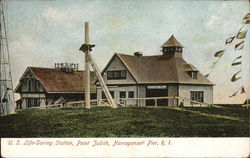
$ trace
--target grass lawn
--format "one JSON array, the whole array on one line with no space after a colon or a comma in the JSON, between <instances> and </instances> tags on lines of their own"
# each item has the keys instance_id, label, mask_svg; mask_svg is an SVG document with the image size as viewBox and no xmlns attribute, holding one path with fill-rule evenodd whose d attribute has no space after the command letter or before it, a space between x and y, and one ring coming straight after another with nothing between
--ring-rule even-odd
<instances>
[{"instance_id":1,"label":"grass lawn","mask_svg":"<svg viewBox=\"0 0 250 158\"><path fill-rule=\"evenodd\" d=\"M0 117L0 136L3 137L250 137L249 124L249 110L242 108L138 108L121 108L113 109L105 107L96 107L89 110L83 109L52 109L28 111L20 112L16 114Z\"/></svg>"}]
</instances>

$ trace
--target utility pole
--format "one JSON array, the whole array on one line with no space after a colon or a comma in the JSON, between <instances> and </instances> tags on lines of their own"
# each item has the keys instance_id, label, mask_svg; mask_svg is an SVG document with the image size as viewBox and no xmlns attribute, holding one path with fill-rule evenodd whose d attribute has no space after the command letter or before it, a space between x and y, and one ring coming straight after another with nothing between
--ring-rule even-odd
<instances>
[{"instance_id":1,"label":"utility pole","mask_svg":"<svg viewBox=\"0 0 250 158\"><path fill-rule=\"evenodd\" d=\"M89 56L89 49L87 49L85 53L85 107L86 109L90 109L90 71ZM85 45L89 46L89 23L87 22L85 22Z\"/></svg>"},{"instance_id":2,"label":"utility pole","mask_svg":"<svg viewBox=\"0 0 250 158\"><path fill-rule=\"evenodd\" d=\"M90 109L90 63L92 67L105 94L111 107L113 108L117 108L117 106L108 89L106 85L96 64L90 53L92 51L92 47L96 46L92 44L89 44L89 23L87 22L85 22L85 44L82 45L79 50L84 52L85 54L85 107L86 109Z\"/></svg>"}]
</instances>

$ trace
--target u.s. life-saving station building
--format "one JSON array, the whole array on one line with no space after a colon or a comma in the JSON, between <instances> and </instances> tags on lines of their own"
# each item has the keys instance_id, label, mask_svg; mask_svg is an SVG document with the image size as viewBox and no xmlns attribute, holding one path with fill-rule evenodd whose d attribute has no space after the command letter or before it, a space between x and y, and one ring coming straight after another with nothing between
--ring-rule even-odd
<instances>
[{"instance_id":1,"label":"u.s. life-saving station building","mask_svg":"<svg viewBox=\"0 0 250 158\"><path fill-rule=\"evenodd\" d=\"M204 102L209 104L213 104L213 83L211 82L205 77L192 65L187 63L182 57L183 47L175 38L173 35L169 40L162 45L162 54L154 56L143 56L141 52L136 52L132 55L121 54L115 53L102 72L102 76L113 98L118 102L123 98L140 98L173 96L181 97L200 102ZM20 93L21 99L18 101L19 109L24 109L32 107L46 107L46 105L53 104L60 98L64 98L67 103L69 101L84 100L84 89L85 85L84 80L84 71L77 71L67 72L63 69L55 68L56 69L50 68L28 67L22 76L18 85L15 90L16 93ZM97 98L98 102L99 101L106 98L96 77L92 71L91 76L91 99ZM153 100L131 100L126 101L126 105L135 105L139 106L154 105ZM157 101L157 105L170 106L176 106L180 105L180 101L175 103L173 99L162 99ZM184 106L190 105L189 100Z\"/></svg>"},{"instance_id":2,"label":"u.s. life-saving station building","mask_svg":"<svg viewBox=\"0 0 250 158\"><path fill-rule=\"evenodd\" d=\"M195 101L204 102L209 104L213 104L213 83L200 73L198 69L191 64L187 63L182 57L183 47L172 35L162 46L162 54L153 56L143 56L143 54L139 52L135 52L134 55L129 55L117 53L114 54L102 72L103 78L111 94L115 100L119 100L122 98L140 98L151 97L174 96L187 98ZM136 105L141 104L138 106L153 105L151 100L144 101L132 100L133 99L127 101L127 105ZM159 101L157 105L178 106L178 102L174 104L173 100L169 99L165 99ZM105 99L105 96L98 82L96 82L97 88L97 99ZM186 105L191 103L185 103Z\"/></svg>"}]
</instances>

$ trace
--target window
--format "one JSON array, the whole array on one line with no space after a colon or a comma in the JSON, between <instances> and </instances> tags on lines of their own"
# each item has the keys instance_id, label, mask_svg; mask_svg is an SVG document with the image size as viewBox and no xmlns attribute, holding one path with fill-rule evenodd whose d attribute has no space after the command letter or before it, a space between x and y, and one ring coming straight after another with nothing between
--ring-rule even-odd
<instances>
[{"instance_id":1,"label":"window","mask_svg":"<svg viewBox=\"0 0 250 158\"><path fill-rule=\"evenodd\" d=\"M197 79L197 71L187 71L188 74L191 78L196 79Z\"/></svg>"},{"instance_id":2,"label":"window","mask_svg":"<svg viewBox=\"0 0 250 158\"><path fill-rule=\"evenodd\" d=\"M126 98L126 91L120 91L120 98Z\"/></svg>"},{"instance_id":3,"label":"window","mask_svg":"<svg viewBox=\"0 0 250 158\"><path fill-rule=\"evenodd\" d=\"M128 94L128 98L134 98L134 91L129 91Z\"/></svg>"},{"instance_id":4,"label":"window","mask_svg":"<svg viewBox=\"0 0 250 158\"><path fill-rule=\"evenodd\" d=\"M102 90L102 99L107 99L105 94ZM113 99L114 97L114 91L109 91L112 97Z\"/></svg>"},{"instance_id":5,"label":"window","mask_svg":"<svg viewBox=\"0 0 250 158\"><path fill-rule=\"evenodd\" d=\"M113 99L114 97L114 91L109 91L112 97Z\"/></svg>"},{"instance_id":6,"label":"window","mask_svg":"<svg viewBox=\"0 0 250 158\"><path fill-rule=\"evenodd\" d=\"M35 83L35 91L39 91L40 89L40 85L38 80L36 80Z\"/></svg>"},{"instance_id":7,"label":"window","mask_svg":"<svg viewBox=\"0 0 250 158\"><path fill-rule=\"evenodd\" d=\"M35 107L40 106L40 100L37 98L28 98L30 99L26 99L27 105L29 107Z\"/></svg>"},{"instance_id":8,"label":"window","mask_svg":"<svg viewBox=\"0 0 250 158\"><path fill-rule=\"evenodd\" d=\"M27 82L27 88L28 92L33 92L37 90L36 87L37 89L37 83L35 82L39 82L33 79L28 79Z\"/></svg>"},{"instance_id":9,"label":"window","mask_svg":"<svg viewBox=\"0 0 250 158\"><path fill-rule=\"evenodd\" d=\"M202 91L191 91L190 94L190 99L195 101L202 102L204 101L204 92Z\"/></svg>"},{"instance_id":10,"label":"window","mask_svg":"<svg viewBox=\"0 0 250 158\"><path fill-rule=\"evenodd\" d=\"M108 71L107 74L107 78L110 79L114 78L114 72L110 71Z\"/></svg>"},{"instance_id":11,"label":"window","mask_svg":"<svg viewBox=\"0 0 250 158\"><path fill-rule=\"evenodd\" d=\"M107 78L108 80L117 79L126 79L126 70L120 70L116 71L108 71L107 74Z\"/></svg>"},{"instance_id":12,"label":"window","mask_svg":"<svg viewBox=\"0 0 250 158\"><path fill-rule=\"evenodd\" d=\"M102 90L102 99L107 99L105 94Z\"/></svg>"},{"instance_id":13,"label":"window","mask_svg":"<svg viewBox=\"0 0 250 158\"><path fill-rule=\"evenodd\" d=\"M28 79L27 82L27 87L29 93L32 89L32 83L30 79Z\"/></svg>"}]
</instances>

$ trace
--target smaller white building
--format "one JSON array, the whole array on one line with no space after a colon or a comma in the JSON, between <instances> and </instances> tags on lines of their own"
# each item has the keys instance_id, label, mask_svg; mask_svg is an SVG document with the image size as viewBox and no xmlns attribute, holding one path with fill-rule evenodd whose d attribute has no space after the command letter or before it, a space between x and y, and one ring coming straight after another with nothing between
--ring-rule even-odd
<instances>
[{"instance_id":1,"label":"smaller white building","mask_svg":"<svg viewBox=\"0 0 250 158\"><path fill-rule=\"evenodd\" d=\"M113 98L118 101L122 98L134 98L157 97L174 96L186 98L194 101L207 103L209 104L213 104L213 83L200 73L199 70L192 65L187 63L182 56L183 46L176 40L174 36L171 36L169 40L162 45L162 55L148 56L143 56L143 54L139 52L135 52L134 55L130 55L115 53L102 72L103 77ZM152 106L155 102L152 100L143 101L133 100L128 100L127 105L148 106L146 105ZM180 102L176 102L172 99L162 99L157 102L158 106L176 106L180 105ZM105 99L105 96L98 82L96 82L97 88L97 100ZM191 102L184 102L184 106L190 106Z\"/></svg>"}]
</instances>

